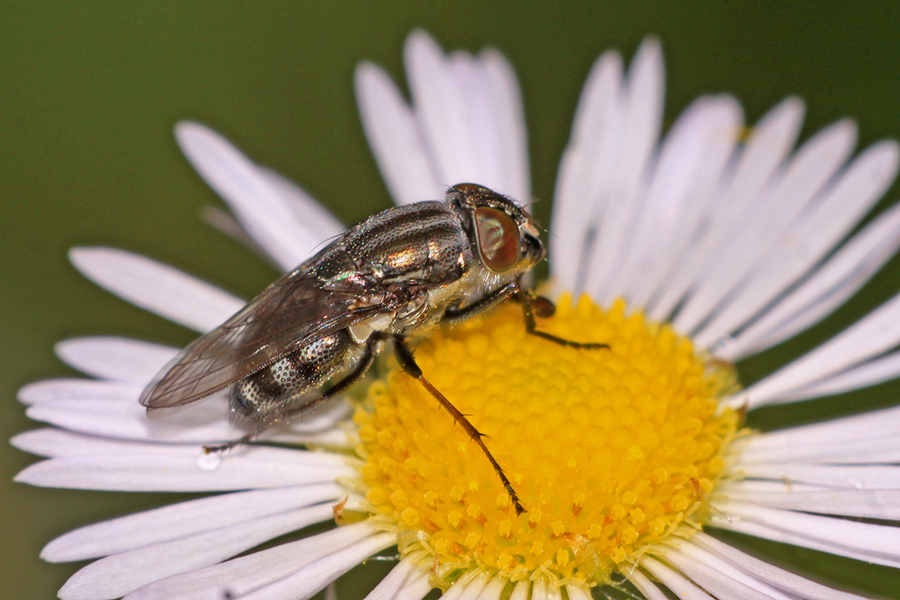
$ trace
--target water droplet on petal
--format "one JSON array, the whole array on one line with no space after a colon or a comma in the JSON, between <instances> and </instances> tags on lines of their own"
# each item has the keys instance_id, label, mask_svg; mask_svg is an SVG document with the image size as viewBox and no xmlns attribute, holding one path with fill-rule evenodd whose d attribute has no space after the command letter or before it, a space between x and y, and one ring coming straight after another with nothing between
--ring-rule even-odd
<instances>
[{"instance_id":1,"label":"water droplet on petal","mask_svg":"<svg viewBox=\"0 0 900 600\"><path fill-rule=\"evenodd\" d=\"M203 451L197 459L197 464L199 468L205 471L212 471L218 468L221 461L220 456L218 452L211 452Z\"/></svg>"}]
</instances>

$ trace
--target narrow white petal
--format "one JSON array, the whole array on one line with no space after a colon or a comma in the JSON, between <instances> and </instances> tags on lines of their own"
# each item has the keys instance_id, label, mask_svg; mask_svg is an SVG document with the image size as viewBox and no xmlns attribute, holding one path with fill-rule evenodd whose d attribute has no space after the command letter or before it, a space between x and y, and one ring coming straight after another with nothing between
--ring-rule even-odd
<instances>
[{"instance_id":1,"label":"narrow white petal","mask_svg":"<svg viewBox=\"0 0 900 600\"><path fill-rule=\"evenodd\" d=\"M244 301L210 284L195 278L174 268L137 254L118 249L102 247L83 247L70 250L69 257L74 266L84 275L103 288L131 303L170 320L200 332L211 330L243 307Z\"/></svg>"},{"instance_id":2,"label":"narrow white petal","mask_svg":"<svg viewBox=\"0 0 900 600\"><path fill-rule=\"evenodd\" d=\"M246 522L254 522L261 518L320 503L339 500L348 493L335 483L305 486L292 486L223 494L170 505L83 527L64 534L46 545L40 557L50 562L64 562L82 560L115 554L142 547L178 539Z\"/></svg>"},{"instance_id":3,"label":"narrow white petal","mask_svg":"<svg viewBox=\"0 0 900 600\"><path fill-rule=\"evenodd\" d=\"M690 245L679 259L675 272L654 307L654 315L659 318L668 317L682 300L686 293L704 279L719 248L736 236L757 210L757 200L763 188L768 184L794 144L802 124L804 109L802 102L795 98L788 98L772 109L752 128L750 137L721 182L710 196L711 201L704 204L705 213L701 220L705 228L700 237Z\"/></svg>"},{"instance_id":4,"label":"narrow white petal","mask_svg":"<svg viewBox=\"0 0 900 600\"><path fill-rule=\"evenodd\" d=\"M534 580L532 588L531 600L562 600L561 587L557 585L549 583L547 579L543 577L539 577Z\"/></svg>"},{"instance_id":5,"label":"narrow white petal","mask_svg":"<svg viewBox=\"0 0 900 600\"><path fill-rule=\"evenodd\" d=\"M582 290L591 239L602 216L605 202L609 200L607 186L610 179L621 130L622 60L620 54L610 51L605 53L594 63L581 94L569 139L560 164L552 209L549 261L554 285L558 290L568 290L577 294Z\"/></svg>"},{"instance_id":6,"label":"narrow white petal","mask_svg":"<svg viewBox=\"0 0 900 600\"><path fill-rule=\"evenodd\" d=\"M816 323L841 305L876 273L900 248L900 205L888 209L855 235L819 268L811 277L789 293L786 298L728 343L716 349L716 356L733 362L777 344Z\"/></svg>"},{"instance_id":7,"label":"narrow white petal","mask_svg":"<svg viewBox=\"0 0 900 600\"><path fill-rule=\"evenodd\" d=\"M246 593L285 578L322 558L326 558L348 548L357 547L368 540L377 539L381 542L368 523L360 523L331 530L327 532L234 559L217 565L171 577L150 584L126 596L128 600L155 600L159 598L170 600L188 599L195 600L220 600L227 593L244 598Z\"/></svg>"},{"instance_id":8,"label":"narrow white petal","mask_svg":"<svg viewBox=\"0 0 900 600\"><path fill-rule=\"evenodd\" d=\"M808 272L843 239L884 193L896 176L898 164L898 148L895 142L882 142L867 149L817 198L813 198L810 207L804 211L802 218L781 236L772 240L755 273L742 284L743 289L733 302L704 326L694 339L700 347L708 347L735 331L771 302L789 286Z\"/></svg>"},{"instance_id":9,"label":"narrow white petal","mask_svg":"<svg viewBox=\"0 0 900 600\"><path fill-rule=\"evenodd\" d=\"M664 552L664 558L672 565L680 570L682 574L700 586L716 598L722 600L794 600L791 596L742 573L736 569L723 564L717 564L713 558L707 563L686 552L692 549L689 543L676 546L675 550Z\"/></svg>"},{"instance_id":10,"label":"narrow white petal","mask_svg":"<svg viewBox=\"0 0 900 600\"><path fill-rule=\"evenodd\" d=\"M247 600L308 600L330 583L372 555L396 543L396 536L392 533L382 533L368 538L305 566L289 576L240 595Z\"/></svg>"},{"instance_id":11,"label":"narrow white petal","mask_svg":"<svg viewBox=\"0 0 900 600\"><path fill-rule=\"evenodd\" d=\"M479 57L484 73L485 88L491 95L488 103L496 132L499 159L504 177L505 187L502 193L509 195L523 203L531 202L531 181L528 150L527 131L521 93L514 69L502 54L494 49L488 48L479 53Z\"/></svg>"},{"instance_id":12,"label":"narrow white petal","mask_svg":"<svg viewBox=\"0 0 900 600\"><path fill-rule=\"evenodd\" d=\"M813 398L819 398L843 393L871 386L897 378L900 374L900 352L894 352L845 371L834 376L797 390L790 394L790 399L795 401Z\"/></svg>"},{"instance_id":13,"label":"narrow white petal","mask_svg":"<svg viewBox=\"0 0 900 600\"><path fill-rule=\"evenodd\" d=\"M591 600L591 595L590 588L588 588L583 585L576 583L570 583L565 586L569 600ZM656 600L652 598L649 600Z\"/></svg>"},{"instance_id":14,"label":"narrow white petal","mask_svg":"<svg viewBox=\"0 0 900 600\"><path fill-rule=\"evenodd\" d=\"M421 600L431 591L432 587L430 583L427 574L423 572L418 572L411 575L394 597L398 600Z\"/></svg>"},{"instance_id":15,"label":"narrow white petal","mask_svg":"<svg viewBox=\"0 0 900 600\"><path fill-rule=\"evenodd\" d=\"M175 575L214 565L267 541L333 517L332 506L318 505L230 525L217 529L112 555L94 562L76 572L59 592L61 598L117 598L148 584Z\"/></svg>"},{"instance_id":16,"label":"narrow white petal","mask_svg":"<svg viewBox=\"0 0 900 600\"><path fill-rule=\"evenodd\" d=\"M396 204L401 205L424 200L441 198L447 185L439 179L433 160L425 146L413 112L386 73L378 66L365 62L357 67L355 81L357 101L364 131L386 185Z\"/></svg>"},{"instance_id":17,"label":"narrow white petal","mask_svg":"<svg viewBox=\"0 0 900 600\"><path fill-rule=\"evenodd\" d=\"M586 291L604 304L611 301L615 293L610 284L618 265L622 262L627 241L631 238L637 223L648 164L660 132L663 113L664 85L664 68L661 49L658 41L652 38L644 41L637 53L629 70L627 90L622 111L623 125L620 144L609 184L609 192L613 202L608 203L588 265Z\"/></svg>"},{"instance_id":18,"label":"narrow white petal","mask_svg":"<svg viewBox=\"0 0 900 600\"><path fill-rule=\"evenodd\" d=\"M698 532L691 537L689 545L695 545L703 548L708 551L707 557L714 555L720 558L736 568L753 576L761 581L769 583L796 596L810 600L857 600L859 596L832 589L792 573L749 555L706 534Z\"/></svg>"},{"instance_id":19,"label":"narrow white petal","mask_svg":"<svg viewBox=\"0 0 900 600\"><path fill-rule=\"evenodd\" d=\"M510 595L509 600L529 600L530 582L522 580L518 582L513 589Z\"/></svg>"},{"instance_id":20,"label":"narrow white petal","mask_svg":"<svg viewBox=\"0 0 900 600\"><path fill-rule=\"evenodd\" d=\"M363 600L393 600L410 577L411 573L414 573L415 566L408 560L401 560L379 583ZM417 570L414 574L418 575Z\"/></svg>"},{"instance_id":21,"label":"narrow white petal","mask_svg":"<svg viewBox=\"0 0 900 600\"><path fill-rule=\"evenodd\" d=\"M732 96L700 97L683 112L663 140L644 195L636 228L631 238L624 242L630 247L611 285L612 294L624 297L634 304L645 306L672 269L690 239L695 237L703 205L732 153L741 119L741 107Z\"/></svg>"},{"instance_id":22,"label":"narrow white petal","mask_svg":"<svg viewBox=\"0 0 900 600\"><path fill-rule=\"evenodd\" d=\"M255 165L219 134L198 123L182 122L177 125L175 132L177 142L190 162L207 183L227 202L238 219L258 244L264 248L285 271L290 270L309 256L313 248L322 241L316 232L307 228L295 218L294 209L285 201L277 187L273 186L269 178Z\"/></svg>"},{"instance_id":23,"label":"narrow white petal","mask_svg":"<svg viewBox=\"0 0 900 600\"><path fill-rule=\"evenodd\" d=\"M224 417L229 414L229 403L224 394L218 394L162 418L149 418L146 409L137 402L142 386L125 386L114 384L122 388L120 397L87 397L71 396L56 400L46 400L28 409L25 413L33 420L49 423L68 430L104 437L140 441L174 443L216 444L239 439L246 434L246 430ZM277 440L304 444L304 434L319 434L318 441L324 433L336 445L345 445L346 435L343 431L330 431L340 419L346 418L350 407L339 398L294 421L268 429L259 436L258 440Z\"/></svg>"},{"instance_id":24,"label":"narrow white petal","mask_svg":"<svg viewBox=\"0 0 900 600\"><path fill-rule=\"evenodd\" d=\"M900 490L900 467L891 465L829 465L798 463L775 464L763 462L748 462L740 461L738 469L745 478L766 479L777 482L788 482L788 484L808 484L823 487L867 490L884 489Z\"/></svg>"},{"instance_id":25,"label":"narrow white petal","mask_svg":"<svg viewBox=\"0 0 900 600\"><path fill-rule=\"evenodd\" d=\"M237 448L234 454L219 455L206 453L201 446L182 446L103 441L83 443L82 449L92 448L100 453L71 454L43 461L30 466L16 475L16 480L43 487L132 491L223 491L330 482L342 477L353 478L356 470L346 465L345 459L339 455L278 448L254 447Z\"/></svg>"},{"instance_id":26,"label":"narrow white petal","mask_svg":"<svg viewBox=\"0 0 900 600\"><path fill-rule=\"evenodd\" d=\"M741 449L741 461L773 459L784 453L789 453L793 447L800 450L807 447L819 449L831 445L842 446L849 442L873 440L895 435L900 421L900 407L888 408L810 424L754 435L742 442L747 445Z\"/></svg>"},{"instance_id":27,"label":"narrow white petal","mask_svg":"<svg viewBox=\"0 0 900 600\"><path fill-rule=\"evenodd\" d=\"M502 593L506 586L507 580L498 576L494 576L490 581L473 600L500 600ZM577 600L572 598L570 596L570 600Z\"/></svg>"},{"instance_id":28,"label":"narrow white petal","mask_svg":"<svg viewBox=\"0 0 900 600\"><path fill-rule=\"evenodd\" d=\"M683 598L687 600L712 600L712 597L706 593L692 582L677 572L658 561L648 556L643 556L640 561L640 566L644 568L652 574L679 598ZM728 600L730 599L724 598L720 600Z\"/></svg>"},{"instance_id":29,"label":"narrow white petal","mask_svg":"<svg viewBox=\"0 0 900 600\"><path fill-rule=\"evenodd\" d=\"M728 401L732 405L747 404L749 408L782 402L790 392L824 379L891 349L900 341L900 296L896 296L827 342L764 379L748 388Z\"/></svg>"},{"instance_id":30,"label":"narrow white petal","mask_svg":"<svg viewBox=\"0 0 900 600\"><path fill-rule=\"evenodd\" d=\"M511 108L490 106L491 98L485 72L479 62L468 54L454 53L449 59L444 57L437 43L424 32L416 31L409 36L404 49L405 61L416 117L424 140L435 158L438 182L447 185L468 181L480 183L505 194L508 186L500 154L497 123L489 121L491 115Z\"/></svg>"},{"instance_id":31,"label":"narrow white petal","mask_svg":"<svg viewBox=\"0 0 900 600\"><path fill-rule=\"evenodd\" d=\"M55 350L60 359L70 366L86 374L103 379L146 385L179 351L173 348L139 340L116 337L95 336L69 339L56 344Z\"/></svg>"},{"instance_id":32,"label":"narrow white petal","mask_svg":"<svg viewBox=\"0 0 900 600\"><path fill-rule=\"evenodd\" d=\"M708 269L674 320L675 327L681 332L692 333L705 321L719 312L723 303L730 303L771 252L770 244L760 244L758 240L765 239L779 243L793 222L809 204L850 155L856 140L856 128L852 122L846 120L837 122L817 134L803 145L781 175L760 195L751 214L718 249L713 252Z\"/></svg>"},{"instance_id":33,"label":"narrow white petal","mask_svg":"<svg viewBox=\"0 0 900 600\"><path fill-rule=\"evenodd\" d=\"M26 405L35 405L66 400L106 400L120 402L129 402L136 401L142 389L140 384L129 383L116 381L103 381L83 379L54 379L30 383L19 389L18 396L19 401Z\"/></svg>"},{"instance_id":34,"label":"narrow white petal","mask_svg":"<svg viewBox=\"0 0 900 600\"><path fill-rule=\"evenodd\" d=\"M21 433L13 437L9 442L15 447L25 452L45 457L74 456L87 453L114 452L125 449L136 450L145 446L128 443L117 443L92 436L88 436L53 428L42 428Z\"/></svg>"},{"instance_id":35,"label":"narrow white petal","mask_svg":"<svg viewBox=\"0 0 900 600\"><path fill-rule=\"evenodd\" d=\"M891 520L900 520L900 490L834 490L809 492L796 490L788 483L783 483L784 490L773 492L766 492L754 490L751 482L736 482L727 486L722 492L729 500L742 503L815 513L854 517Z\"/></svg>"},{"instance_id":36,"label":"narrow white petal","mask_svg":"<svg viewBox=\"0 0 900 600\"><path fill-rule=\"evenodd\" d=\"M302 188L279 173L263 166L256 166L259 172L279 195L291 211L299 224L307 232L311 233L321 242L326 241L342 233L345 229L344 225L321 204Z\"/></svg>"},{"instance_id":37,"label":"narrow white petal","mask_svg":"<svg viewBox=\"0 0 900 600\"><path fill-rule=\"evenodd\" d=\"M487 573L472 570L465 574L458 580L445 592L440 596L445 600L475 600L488 583L491 577Z\"/></svg>"},{"instance_id":38,"label":"narrow white petal","mask_svg":"<svg viewBox=\"0 0 900 600\"><path fill-rule=\"evenodd\" d=\"M781 542L893 567L900 568L900 530L894 527L865 523L786 510L773 509L727 501L716 501L715 506L716 513L711 520L711 525Z\"/></svg>"},{"instance_id":39,"label":"narrow white petal","mask_svg":"<svg viewBox=\"0 0 900 600\"><path fill-rule=\"evenodd\" d=\"M658 588L656 584L647 577L638 569L634 569L627 572L627 577L648 600L669 600L668 596ZM589 600L588 597L583 600Z\"/></svg>"}]
</instances>

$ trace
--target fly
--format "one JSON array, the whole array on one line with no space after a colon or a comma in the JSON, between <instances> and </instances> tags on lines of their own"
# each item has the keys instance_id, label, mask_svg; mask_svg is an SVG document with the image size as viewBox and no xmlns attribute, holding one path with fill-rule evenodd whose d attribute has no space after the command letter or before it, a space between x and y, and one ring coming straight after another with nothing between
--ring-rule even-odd
<instances>
[{"instance_id":1,"label":"fly","mask_svg":"<svg viewBox=\"0 0 900 600\"><path fill-rule=\"evenodd\" d=\"M347 389L364 375L385 343L392 342L401 369L414 378L452 415L485 455L508 492L518 515L525 510L505 473L484 443L484 437L454 405L427 380L414 358L408 340L435 325L459 322L481 313L512 297L522 305L527 332L553 342L577 348L607 348L605 344L581 344L536 330L535 315L552 315L553 303L522 288L522 276L546 256L533 219L511 199L479 185L466 183L450 187L443 201L426 201L388 209L361 222L289 273L278 279L227 321L188 345L143 391L139 401L150 411L189 404L228 387L232 413L253 422L256 433L306 412ZM224 447L250 440L253 434Z\"/></svg>"}]
</instances>

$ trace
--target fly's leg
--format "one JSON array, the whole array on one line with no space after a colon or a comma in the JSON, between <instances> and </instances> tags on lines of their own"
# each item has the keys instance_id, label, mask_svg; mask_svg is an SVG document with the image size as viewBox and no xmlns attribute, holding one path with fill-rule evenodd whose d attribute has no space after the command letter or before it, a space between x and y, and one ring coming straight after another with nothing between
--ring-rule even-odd
<instances>
[{"instance_id":1,"label":"fly's leg","mask_svg":"<svg viewBox=\"0 0 900 600\"><path fill-rule=\"evenodd\" d=\"M383 335L376 332L370 335L366 342L364 352L358 362L350 372L335 383L318 397L297 407L291 409L283 414L284 418L289 419L295 416L303 414L313 409L320 404L332 398L347 389L361 379L372 365L378 352L378 344L385 339Z\"/></svg>"},{"instance_id":2,"label":"fly's leg","mask_svg":"<svg viewBox=\"0 0 900 600\"><path fill-rule=\"evenodd\" d=\"M421 369L416 362L410 349L406 346L404 336L394 335L394 342L395 351L401 367L407 374L418 380L421 385L445 408L476 444L480 447L500 479L511 499L514 505L517 516L526 511L522 505L515 490L501 467L486 446L483 440L486 436L475 428L462 412L461 412L439 391L425 378Z\"/></svg>"},{"instance_id":3,"label":"fly's leg","mask_svg":"<svg viewBox=\"0 0 900 600\"><path fill-rule=\"evenodd\" d=\"M454 324L470 318L482 313L492 308L504 300L515 295L519 292L519 286L518 282L513 282L501 287L485 296L477 301L460 308L451 308L446 310L441 320L443 324Z\"/></svg>"},{"instance_id":4,"label":"fly's leg","mask_svg":"<svg viewBox=\"0 0 900 600\"><path fill-rule=\"evenodd\" d=\"M601 343L584 343L571 341L536 329L535 311L542 317L551 316L556 311L552 301L544 297L535 295L525 290L517 282L516 298L522 306L527 333L563 346L579 349L608 349L610 345Z\"/></svg>"}]
</instances>

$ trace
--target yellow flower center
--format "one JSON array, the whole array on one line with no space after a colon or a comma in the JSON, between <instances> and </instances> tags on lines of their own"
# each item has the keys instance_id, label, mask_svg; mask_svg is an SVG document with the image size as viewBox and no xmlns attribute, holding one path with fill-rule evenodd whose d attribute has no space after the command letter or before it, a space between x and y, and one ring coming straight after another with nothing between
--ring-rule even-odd
<instances>
[{"instance_id":1,"label":"yellow flower center","mask_svg":"<svg viewBox=\"0 0 900 600\"><path fill-rule=\"evenodd\" d=\"M702 525L708 505L707 499L723 469L723 453L735 435L741 418L735 411L720 409L718 400L735 385L733 370L698 355L689 341L665 325L648 322L640 311L627 314L623 301L604 311L584 297L575 305L564 296L553 318L540 320L538 328L573 341L609 343L610 349L573 349L525 333L521 307L510 302L485 317L440 330L418 346L415 356L426 377L486 436L485 443L508 476L527 512L519 515L485 455L421 385L396 367L370 388L354 419L358 427L360 472L374 523L397 532L401 553L420 562L440 585L447 585L467 569L482 568L516 580L542 573L556 581L579 581L589 585L610 583L617 566L630 564L643 551L685 525Z\"/></svg>"}]
</instances>

